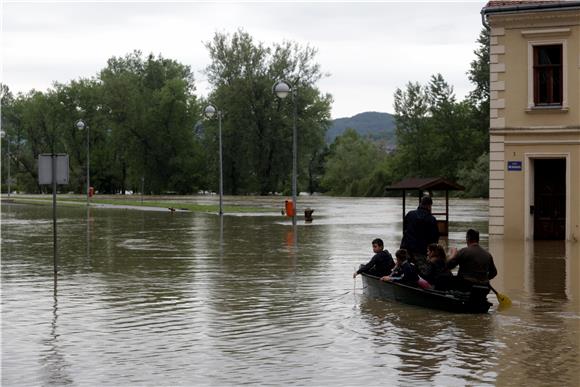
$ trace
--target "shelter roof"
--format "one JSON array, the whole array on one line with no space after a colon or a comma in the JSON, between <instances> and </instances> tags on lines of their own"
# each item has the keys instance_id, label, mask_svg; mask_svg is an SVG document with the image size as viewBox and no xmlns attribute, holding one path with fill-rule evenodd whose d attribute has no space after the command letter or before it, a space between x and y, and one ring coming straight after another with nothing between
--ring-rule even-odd
<instances>
[{"instance_id":1,"label":"shelter roof","mask_svg":"<svg viewBox=\"0 0 580 387\"><path fill-rule=\"evenodd\" d=\"M433 177L429 178L408 178L393 184L393 185L386 187L386 190L411 190L415 189L422 190L438 190L442 191L459 190L464 190L464 187L456 183L441 177Z\"/></svg>"}]
</instances>

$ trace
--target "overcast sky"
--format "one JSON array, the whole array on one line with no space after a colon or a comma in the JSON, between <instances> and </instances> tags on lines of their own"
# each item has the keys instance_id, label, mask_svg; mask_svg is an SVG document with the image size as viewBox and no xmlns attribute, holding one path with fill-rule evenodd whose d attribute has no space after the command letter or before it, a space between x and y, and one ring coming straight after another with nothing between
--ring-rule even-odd
<instances>
[{"instance_id":1,"label":"overcast sky","mask_svg":"<svg viewBox=\"0 0 580 387\"><path fill-rule=\"evenodd\" d=\"M215 32L232 32L241 27L257 40L268 44L290 40L318 48L317 62L328 76L319 82L320 89L333 95L332 118L347 117L366 111L393 112L393 93L397 87L403 87L409 81L427 82L431 74L440 73L454 86L458 98L463 98L472 87L465 75L477 47L475 42L482 27L480 12L486 1L424 2L242 2L207 1L203 2L142 2L96 1L91 2L19 1L1 0L1 80L14 92L26 92L32 89L45 90L55 81L66 83L73 79L94 77L111 56L122 56L137 49L145 53L159 54L191 66L195 74L198 95L206 96L209 88L202 71L210 62L204 43L210 40Z\"/></svg>"}]
</instances>

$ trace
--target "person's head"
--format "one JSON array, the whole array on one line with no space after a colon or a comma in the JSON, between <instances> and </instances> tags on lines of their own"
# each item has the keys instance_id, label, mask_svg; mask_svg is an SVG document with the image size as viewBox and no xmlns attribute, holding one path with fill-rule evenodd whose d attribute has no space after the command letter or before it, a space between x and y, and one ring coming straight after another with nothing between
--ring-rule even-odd
<instances>
[{"instance_id":1,"label":"person's head","mask_svg":"<svg viewBox=\"0 0 580 387\"><path fill-rule=\"evenodd\" d=\"M468 245L474 244L475 243L479 243L479 232L473 229L469 229L466 233L466 241Z\"/></svg>"},{"instance_id":2,"label":"person's head","mask_svg":"<svg viewBox=\"0 0 580 387\"><path fill-rule=\"evenodd\" d=\"M396 259L398 264L402 264L404 262L408 259L408 253L406 249L400 249L395 252Z\"/></svg>"},{"instance_id":3,"label":"person's head","mask_svg":"<svg viewBox=\"0 0 580 387\"><path fill-rule=\"evenodd\" d=\"M432 261L436 261L441 260L445 261L446 257L445 251L444 250L442 246L438 244L429 244L427 248L429 260Z\"/></svg>"},{"instance_id":4,"label":"person's head","mask_svg":"<svg viewBox=\"0 0 580 387\"><path fill-rule=\"evenodd\" d=\"M420 203L420 207L430 210L431 210L432 206L432 198L429 196L423 196L421 199Z\"/></svg>"},{"instance_id":5,"label":"person's head","mask_svg":"<svg viewBox=\"0 0 580 387\"><path fill-rule=\"evenodd\" d=\"M384 244L382 239L378 238L377 238L372 241L372 248L374 253L378 253L384 250Z\"/></svg>"}]
</instances>

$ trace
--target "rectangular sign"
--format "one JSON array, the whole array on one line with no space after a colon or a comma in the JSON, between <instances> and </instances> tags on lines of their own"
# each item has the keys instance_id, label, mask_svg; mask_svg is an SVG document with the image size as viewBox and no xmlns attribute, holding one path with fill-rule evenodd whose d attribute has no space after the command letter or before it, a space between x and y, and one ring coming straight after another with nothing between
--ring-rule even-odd
<instances>
[{"instance_id":1,"label":"rectangular sign","mask_svg":"<svg viewBox=\"0 0 580 387\"><path fill-rule=\"evenodd\" d=\"M42 154L38 156L38 176L39 184L44 185L52 184L52 154ZM68 154L56 154L56 183L62 185L68 184L69 180L69 159Z\"/></svg>"},{"instance_id":2,"label":"rectangular sign","mask_svg":"<svg viewBox=\"0 0 580 387\"><path fill-rule=\"evenodd\" d=\"M507 167L508 171L522 171L522 162L520 161L508 161L507 163Z\"/></svg>"}]
</instances>

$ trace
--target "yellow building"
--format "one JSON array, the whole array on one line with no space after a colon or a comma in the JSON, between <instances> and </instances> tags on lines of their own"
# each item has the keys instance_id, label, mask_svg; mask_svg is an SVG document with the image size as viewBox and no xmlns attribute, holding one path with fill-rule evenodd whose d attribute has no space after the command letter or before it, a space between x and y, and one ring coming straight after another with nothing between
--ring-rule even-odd
<instances>
[{"instance_id":1,"label":"yellow building","mask_svg":"<svg viewBox=\"0 0 580 387\"><path fill-rule=\"evenodd\" d=\"M580 1L490 1L482 11L483 22L490 27L490 168L489 235L502 235L508 239L553 239L580 240Z\"/></svg>"}]
</instances>

